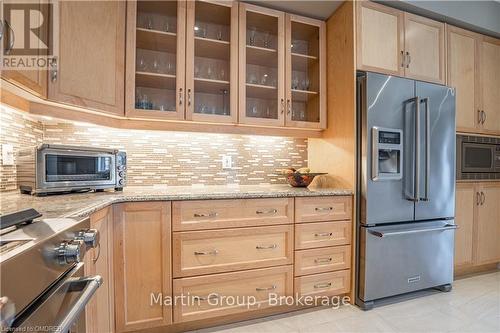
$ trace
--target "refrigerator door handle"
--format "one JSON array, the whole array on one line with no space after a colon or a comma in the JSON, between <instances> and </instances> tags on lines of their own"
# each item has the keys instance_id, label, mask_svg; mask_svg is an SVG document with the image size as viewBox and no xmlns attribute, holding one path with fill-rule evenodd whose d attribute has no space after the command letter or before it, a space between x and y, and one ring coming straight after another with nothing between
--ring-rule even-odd
<instances>
[{"instance_id":1,"label":"refrigerator door handle","mask_svg":"<svg viewBox=\"0 0 500 333\"><path fill-rule=\"evenodd\" d=\"M413 161L414 165L413 174L413 187L412 189L413 193L406 198L409 200L415 202L419 202L419 191L420 157L420 121L419 117L420 111L420 97L416 96L416 97L406 100L403 104L405 105L409 103L414 103L415 107L415 129L414 127L415 134L414 139L415 151Z\"/></svg>"},{"instance_id":2,"label":"refrigerator door handle","mask_svg":"<svg viewBox=\"0 0 500 333\"><path fill-rule=\"evenodd\" d=\"M381 231L373 230L368 230L369 233L373 235L381 238L395 236L414 234L420 233L433 232L444 231L449 230L453 230L458 228L458 225L447 224L445 226L439 227L426 228L418 229L414 229L402 231L385 232Z\"/></svg>"},{"instance_id":3,"label":"refrigerator door handle","mask_svg":"<svg viewBox=\"0 0 500 333\"><path fill-rule=\"evenodd\" d=\"M425 128L425 146L426 144L425 151L426 156L425 173L425 182L424 197L420 199L424 201L429 201L430 181L430 157L431 153L430 130L430 117L429 102L431 98L427 97L422 99L422 101L425 105L425 123L426 121Z\"/></svg>"}]
</instances>

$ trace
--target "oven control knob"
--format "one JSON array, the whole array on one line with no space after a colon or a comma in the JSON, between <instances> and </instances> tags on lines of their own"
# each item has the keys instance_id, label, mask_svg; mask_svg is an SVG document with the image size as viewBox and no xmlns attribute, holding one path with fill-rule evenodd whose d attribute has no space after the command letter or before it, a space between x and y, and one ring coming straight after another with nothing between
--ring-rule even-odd
<instances>
[{"instance_id":1,"label":"oven control knob","mask_svg":"<svg viewBox=\"0 0 500 333\"><path fill-rule=\"evenodd\" d=\"M123 177L124 176L124 172L123 171L119 171L118 174L119 177Z\"/></svg>"},{"instance_id":2,"label":"oven control knob","mask_svg":"<svg viewBox=\"0 0 500 333\"><path fill-rule=\"evenodd\" d=\"M124 184L124 180L122 179L121 178L118 182L119 185L123 185Z\"/></svg>"},{"instance_id":3,"label":"oven control knob","mask_svg":"<svg viewBox=\"0 0 500 333\"><path fill-rule=\"evenodd\" d=\"M77 235L75 238L76 240L80 240L84 242L88 249L89 248L96 248L99 244L100 238L99 231L95 229L89 229L87 230L83 230L77 233Z\"/></svg>"},{"instance_id":4,"label":"oven control knob","mask_svg":"<svg viewBox=\"0 0 500 333\"><path fill-rule=\"evenodd\" d=\"M70 241L62 242L57 249L57 255L58 263L62 265L76 263L80 262L84 255L85 251L85 243L81 240L76 239Z\"/></svg>"}]
</instances>

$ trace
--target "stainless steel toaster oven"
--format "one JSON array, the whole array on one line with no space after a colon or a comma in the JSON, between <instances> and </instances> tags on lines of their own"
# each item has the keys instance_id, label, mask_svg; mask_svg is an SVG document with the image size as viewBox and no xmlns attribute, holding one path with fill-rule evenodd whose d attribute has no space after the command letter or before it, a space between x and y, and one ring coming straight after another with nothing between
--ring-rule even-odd
<instances>
[{"instance_id":1,"label":"stainless steel toaster oven","mask_svg":"<svg viewBox=\"0 0 500 333\"><path fill-rule=\"evenodd\" d=\"M59 192L68 192L92 190L100 191L109 188L117 190L122 190L126 183L126 152L113 149L106 149L102 148L44 144L34 147L20 150L17 157L17 177L18 185L22 193L37 194L36 195Z\"/></svg>"}]
</instances>

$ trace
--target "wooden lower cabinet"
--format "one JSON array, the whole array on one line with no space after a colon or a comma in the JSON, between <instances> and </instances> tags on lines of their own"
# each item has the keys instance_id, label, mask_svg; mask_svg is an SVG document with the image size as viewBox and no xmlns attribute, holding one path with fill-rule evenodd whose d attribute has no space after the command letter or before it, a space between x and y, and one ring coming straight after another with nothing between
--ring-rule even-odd
<instances>
[{"instance_id":1,"label":"wooden lower cabinet","mask_svg":"<svg viewBox=\"0 0 500 333\"><path fill-rule=\"evenodd\" d=\"M269 303L271 293L280 296L291 296L293 292L293 265L236 272L177 279L173 281L174 297L187 296L187 300L182 304L178 302L174 307L174 323L205 319L264 309L273 305Z\"/></svg>"},{"instance_id":2,"label":"wooden lower cabinet","mask_svg":"<svg viewBox=\"0 0 500 333\"><path fill-rule=\"evenodd\" d=\"M88 333L99 332L114 332L114 322L112 314L114 313L113 272L112 250L113 238L113 222L112 207L107 207L91 215L90 220L90 228L95 229L99 232L99 247L88 250L85 256L85 276L99 275L103 278L103 282L92 299L85 308L86 322L86 329Z\"/></svg>"},{"instance_id":3,"label":"wooden lower cabinet","mask_svg":"<svg viewBox=\"0 0 500 333\"><path fill-rule=\"evenodd\" d=\"M476 267L500 262L500 244L499 240L500 230L500 182L492 182L490 183L461 183L457 184L456 193L456 214L455 222L458 226L455 236L455 268L462 273L466 273Z\"/></svg>"},{"instance_id":4,"label":"wooden lower cabinet","mask_svg":"<svg viewBox=\"0 0 500 333\"><path fill-rule=\"evenodd\" d=\"M118 204L114 207L114 265L115 287L115 309L116 331L121 332L164 326L172 323L172 307L152 302L152 295L171 296L171 202L133 202Z\"/></svg>"}]
</instances>

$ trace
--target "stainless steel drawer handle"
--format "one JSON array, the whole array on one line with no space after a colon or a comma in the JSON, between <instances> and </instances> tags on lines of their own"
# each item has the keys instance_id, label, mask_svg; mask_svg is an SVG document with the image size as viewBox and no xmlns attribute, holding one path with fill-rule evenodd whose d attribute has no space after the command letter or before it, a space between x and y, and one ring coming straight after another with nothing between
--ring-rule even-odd
<instances>
[{"instance_id":1,"label":"stainless steel drawer handle","mask_svg":"<svg viewBox=\"0 0 500 333\"><path fill-rule=\"evenodd\" d=\"M332 283L330 282L326 283L322 283L314 285L315 290L316 289L319 289L328 288L332 286Z\"/></svg>"},{"instance_id":2,"label":"stainless steel drawer handle","mask_svg":"<svg viewBox=\"0 0 500 333\"><path fill-rule=\"evenodd\" d=\"M333 207L317 207L316 206L315 211L332 211L333 209Z\"/></svg>"},{"instance_id":3,"label":"stainless steel drawer handle","mask_svg":"<svg viewBox=\"0 0 500 333\"><path fill-rule=\"evenodd\" d=\"M320 233L315 233L314 236L317 237L329 237L333 236L333 233L331 232L324 232Z\"/></svg>"},{"instance_id":4,"label":"stainless steel drawer handle","mask_svg":"<svg viewBox=\"0 0 500 333\"><path fill-rule=\"evenodd\" d=\"M194 215L192 215L196 218L207 217L217 217L218 215L218 213L214 212L212 212L207 214L201 213L194 213Z\"/></svg>"},{"instance_id":5,"label":"stainless steel drawer handle","mask_svg":"<svg viewBox=\"0 0 500 333\"><path fill-rule=\"evenodd\" d=\"M195 250L194 255L216 255L220 252L216 249L209 251L196 251Z\"/></svg>"},{"instance_id":6,"label":"stainless steel drawer handle","mask_svg":"<svg viewBox=\"0 0 500 333\"><path fill-rule=\"evenodd\" d=\"M254 289L257 291L267 291L274 290L278 287L275 285L273 285L269 287L263 287L265 288L258 287Z\"/></svg>"},{"instance_id":7,"label":"stainless steel drawer handle","mask_svg":"<svg viewBox=\"0 0 500 333\"><path fill-rule=\"evenodd\" d=\"M326 264L332 262L333 258L318 258L313 261L317 264Z\"/></svg>"},{"instance_id":8,"label":"stainless steel drawer handle","mask_svg":"<svg viewBox=\"0 0 500 333\"><path fill-rule=\"evenodd\" d=\"M220 295L212 293L205 297L203 296L196 296L192 297L196 300L201 301L207 301L211 299L215 299L220 297L218 296Z\"/></svg>"},{"instance_id":9,"label":"stainless steel drawer handle","mask_svg":"<svg viewBox=\"0 0 500 333\"><path fill-rule=\"evenodd\" d=\"M386 237L403 235L418 234L416 233L434 232L452 230L456 229L459 227L456 225L447 224L441 227L437 227L422 229L413 229L401 231L387 232L380 231L374 230L368 230L369 233L375 236L380 237Z\"/></svg>"},{"instance_id":10,"label":"stainless steel drawer handle","mask_svg":"<svg viewBox=\"0 0 500 333\"><path fill-rule=\"evenodd\" d=\"M272 244L270 245L258 245L257 244L256 249L274 249L278 247L277 244Z\"/></svg>"},{"instance_id":11,"label":"stainless steel drawer handle","mask_svg":"<svg viewBox=\"0 0 500 333\"><path fill-rule=\"evenodd\" d=\"M276 209L270 209L268 210L258 210L257 209L256 214L275 214L279 211Z\"/></svg>"}]
</instances>

